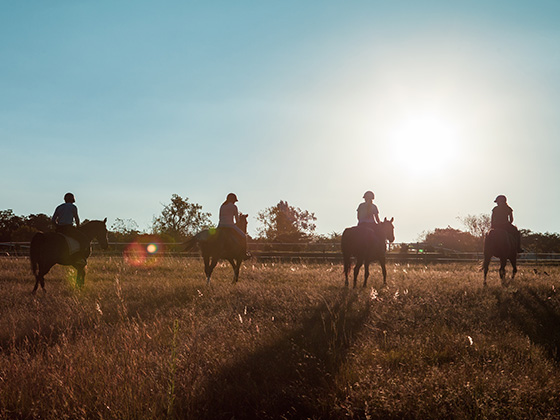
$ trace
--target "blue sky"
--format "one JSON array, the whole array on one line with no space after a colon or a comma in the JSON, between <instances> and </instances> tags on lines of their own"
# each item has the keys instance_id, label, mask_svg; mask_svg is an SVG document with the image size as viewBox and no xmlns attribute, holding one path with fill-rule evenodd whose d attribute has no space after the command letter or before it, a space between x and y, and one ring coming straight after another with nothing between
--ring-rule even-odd
<instances>
[{"instance_id":1,"label":"blue sky","mask_svg":"<svg viewBox=\"0 0 560 420\"><path fill-rule=\"evenodd\" d=\"M540 232L559 232L560 82L560 3L553 1L518 2L514 1L206 1L59 1L0 2L0 143L3 157L0 184L0 209L13 209L16 214L51 213L67 191L74 192L82 219L131 219L146 230L174 193L200 204L216 223L219 206L229 191L238 194L240 211L249 212L250 234L257 228L256 213L283 200L316 214L318 233L339 232L355 223L356 209L365 190L374 190L382 217L395 217L396 241L415 241L422 232L449 225L462 229L459 217L490 212L496 195L506 194L518 226Z\"/></svg>"}]
</instances>

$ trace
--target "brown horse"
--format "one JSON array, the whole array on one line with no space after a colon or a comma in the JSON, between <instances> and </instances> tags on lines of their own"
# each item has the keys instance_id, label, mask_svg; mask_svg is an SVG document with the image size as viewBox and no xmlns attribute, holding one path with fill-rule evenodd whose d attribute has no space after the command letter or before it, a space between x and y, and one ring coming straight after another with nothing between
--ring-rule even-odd
<instances>
[{"instance_id":1,"label":"brown horse","mask_svg":"<svg viewBox=\"0 0 560 420\"><path fill-rule=\"evenodd\" d=\"M193 248L197 243L202 255L205 266L205 273L207 277L207 284L210 284L211 275L215 267L220 259L225 259L230 262L234 272L233 284L238 281L240 268L243 260L247 259L247 249L246 240L236 233L233 228L225 227L220 227L213 229L209 229L201 231L185 243L185 250L187 251ZM247 214L240 214L236 226L246 234L247 230Z\"/></svg>"},{"instance_id":2,"label":"brown horse","mask_svg":"<svg viewBox=\"0 0 560 420\"><path fill-rule=\"evenodd\" d=\"M369 264L373 261L378 261L382 269L383 279L383 284L386 285L386 276L387 276L385 263L386 241L393 242L395 238L394 235L393 217L390 221L385 218L384 221L376 225L373 229L367 227L357 226L345 229L342 236L341 243L344 264L345 286L349 286L348 277L350 270L352 257L356 257L356 263L354 269L354 288L356 287L358 274L361 266L364 265L365 270L363 287L366 287L369 274Z\"/></svg>"},{"instance_id":3,"label":"brown horse","mask_svg":"<svg viewBox=\"0 0 560 420\"><path fill-rule=\"evenodd\" d=\"M484 281L484 286L488 285L487 284L486 280L490 262L493 256L500 259L500 264L499 273L502 284L505 284L506 266L508 258L512 264L513 270L511 280L513 280L517 271L517 254L518 244L516 238L504 229L491 229L485 237L484 242L484 259L483 263Z\"/></svg>"},{"instance_id":4,"label":"brown horse","mask_svg":"<svg viewBox=\"0 0 560 420\"><path fill-rule=\"evenodd\" d=\"M70 255L70 252L67 240L62 234L53 232L38 232L33 237L30 246L30 256L31 268L36 280L33 292L34 294L40 284L45 292L44 277L55 264L67 265L72 266L77 270L76 282L79 287L83 286L85 278L85 267L87 263L87 259L91 252L90 245L84 253L80 251ZM90 221L82 224L78 229L83 233L90 243L95 238L103 249L108 249L108 244L106 222L106 218L102 221Z\"/></svg>"}]
</instances>

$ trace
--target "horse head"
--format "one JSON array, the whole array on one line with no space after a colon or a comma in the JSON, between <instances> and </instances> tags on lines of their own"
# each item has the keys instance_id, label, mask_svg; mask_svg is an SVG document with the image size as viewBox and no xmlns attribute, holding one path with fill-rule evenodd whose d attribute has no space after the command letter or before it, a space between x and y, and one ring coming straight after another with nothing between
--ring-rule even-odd
<instances>
[{"instance_id":1,"label":"horse head","mask_svg":"<svg viewBox=\"0 0 560 420\"><path fill-rule=\"evenodd\" d=\"M95 220L84 223L81 227L85 234L91 239L96 238L99 244L102 249L108 249L108 233L106 225L107 217L102 221Z\"/></svg>"},{"instance_id":2,"label":"horse head","mask_svg":"<svg viewBox=\"0 0 560 420\"><path fill-rule=\"evenodd\" d=\"M384 220L381 224L385 237L390 243L394 242L395 238L394 233L394 227L393 223L394 219L393 216L389 221L386 217Z\"/></svg>"},{"instance_id":3,"label":"horse head","mask_svg":"<svg viewBox=\"0 0 560 420\"><path fill-rule=\"evenodd\" d=\"M247 218L248 220L248 214L244 214L240 213L236 225L245 233L247 233L247 227L248 223Z\"/></svg>"}]
</instances>

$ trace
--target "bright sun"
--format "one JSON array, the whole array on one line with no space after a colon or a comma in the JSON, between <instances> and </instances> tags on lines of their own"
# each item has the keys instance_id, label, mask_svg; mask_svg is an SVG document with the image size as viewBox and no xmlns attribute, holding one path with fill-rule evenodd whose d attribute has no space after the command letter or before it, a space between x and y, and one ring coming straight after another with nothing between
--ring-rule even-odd
<instances>
[{"instance_id":1,"label":"bright sun","mask_svg":"<svg viewBox=\"0 0 560 420\"><path fill-rule=\"evenodd\" d=\"M401 121L390 134L390 142L395 161L404 170L412 174L440 173L453 164L458 152L458 132L455 126L447 120L435 115L421 115L407 118Z\"/></svg>"}]
</instances>

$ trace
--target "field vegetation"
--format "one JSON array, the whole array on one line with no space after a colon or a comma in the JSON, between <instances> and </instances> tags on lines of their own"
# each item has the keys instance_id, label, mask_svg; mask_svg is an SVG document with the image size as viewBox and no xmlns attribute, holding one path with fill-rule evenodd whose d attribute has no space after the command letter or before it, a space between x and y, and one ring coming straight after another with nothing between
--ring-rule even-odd
<instances>
[{"instance_id":1,"label":"field vegetation","mask_svg":"<svg viewBox=\"0 0 560 420\"><path fill-rule=\"evenodd\" d=\"M121 258L95 257L89 260L85 287L79 291L73 284L74 269L56 266L46 278L47 294L31 295L33 283L27 258L0 258L0 419L278 419L282 418L341 419L495 419L560 419L560 267L522 266L515 281L506 287L501 286L495 264L489 276L489 287L483 288L478 264L389 265L388 287L381 287L380 270L374 267L368 288L344 289L341 265L324 264L265 264L248 261L243 266L239 284L231 284L232 268L222 264L216 269L211 287L205 285L201 260L168 257L149 261L140 266L128 264Z\"/></svg>"}]
</instances>

